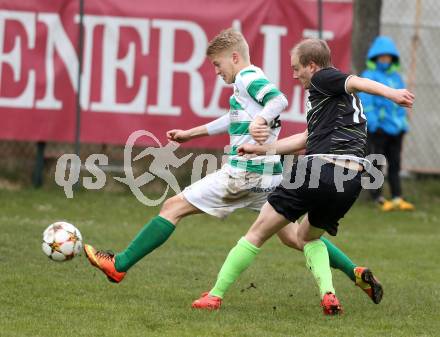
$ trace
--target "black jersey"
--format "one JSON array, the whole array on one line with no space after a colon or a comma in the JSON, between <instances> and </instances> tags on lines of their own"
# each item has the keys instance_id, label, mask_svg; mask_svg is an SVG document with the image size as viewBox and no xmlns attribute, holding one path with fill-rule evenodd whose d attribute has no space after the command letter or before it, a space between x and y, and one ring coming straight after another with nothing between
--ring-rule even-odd
<instances>
[{"instance_id":1,"label":"black jersey","mask_svg":"<svg viewBox=\"0 0 440 337\"><path fill-rule=\"evenodd\" d=\"M306 155L315 154L328 154L351 155L364 158L366 149L366 120L360 100L356 94L351 94L347 93L345 88L346 82L350 75L345 74L334 68L325 68L318 71L312 76L307 107L307 119L308 135L306 149Z\"/></svg>"}]
</instances>

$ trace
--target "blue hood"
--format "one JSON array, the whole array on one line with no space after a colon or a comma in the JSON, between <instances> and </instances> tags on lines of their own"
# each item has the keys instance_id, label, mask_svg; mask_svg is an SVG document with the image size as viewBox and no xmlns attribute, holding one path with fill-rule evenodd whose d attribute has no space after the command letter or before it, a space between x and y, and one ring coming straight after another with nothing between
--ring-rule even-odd
<instances>
[{"instance_id":1,"label":"blue hood","mask_svg":"<svg viewBox=\"0 0 440 337\"><path fill-rule=\"evenodd\" d=\"M373 42L369 50L367 55L367 59L370 60L380 55L387 54L391 55L394 59L395 58L397 62L400 56L395 44L391 38L386 36L378 36Z\"/></svg>"}]
</instances>

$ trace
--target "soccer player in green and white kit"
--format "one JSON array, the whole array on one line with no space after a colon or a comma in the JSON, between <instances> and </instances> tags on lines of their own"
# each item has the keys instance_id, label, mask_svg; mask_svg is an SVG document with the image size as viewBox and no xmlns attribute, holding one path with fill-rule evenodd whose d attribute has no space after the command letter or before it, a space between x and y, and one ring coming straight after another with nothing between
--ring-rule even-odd
<instances>
[{"instance_id":1,"label":"soccer player in green and white kit","mask_svg":"<svg viewBox=\"0 0 440 337\"><path fill-rule=\"evenodd\" d=\"M103 271L110 281L118 283L125 277L127 271L141 259L167 241L182 218L192 214L206 213L221 218L240 208L248 208L259 211L266 201L268 195L282 180L282 168L279 155L262 155L248 160L237 154L237 147L246 143L256 144L254 137L257 141L264 139L267 144L277 140L280 129L279 117L281 112L287 107L287 101L283 94L268 80L261 69L251 64L248 44L241 33L231 28L223 31L210 42L207 51L207 56L214 66L216 72L225 82L234 86L234 92L230 99L230 109L227 114L207 124L187 130L171 130L166 133L169 141L184 142L199 137L229 132L231 149L228 162L220 169L188 187L181 193L166 200L157 216L151 219L141 230L125 250L115 255L105 251L99 251L90 245L85 245L84 249L91 264ZM332 266L341 270L366 292L375 303L379 303L382 297L382 287L373 276L369 281L361 278L366 275L372 276L368 268L356 267L351 260L329 241L322 237L321 242L327 246ZM299 249L295 238L294 223L277 232L280 240L289 247Z\"/></svg>"},{"instance_id":2,"label":"soccer player in green and white kit","mask_svg":"<svg viewBox=\"0 0 440 337\"><path fill-rule=\"evenodd\" d=\"M304 215L300 223L295 225L296 243L303 249L307 264L316 280L321 294L321 305L325 314L333 315L340 313L342 309L333 288L329 257L325 244L320 239L324 231L335 236L338 230L338 222L346 213L356 200L361 190L361 174L366 163L365 157L366 143L366 119L362 112L362 106L355 93L361 91L376 95L381 95L402 106L411 107L415 96L404 89L394 89L374 81L343 73L332 67L330 49L325 41L317 39L309 39L300 42L292 49L291 58L293 77L299 80L305 89L309 89L307 120L307 130L301 134L292 136L265 145L245 144L238 148L239 153L260 155L268 152L286 154L306 149L306 156L293 166L304 166L305 178L302 185L295 188L282 184L269 194L267 203L263 206L258 217L246 234L229 253L219 273L214 287L193 303L193 308L206 309L218 309L227 290L239 276L252 262L267 239ZM291 182L296 180L296 170L292 169ZM311 182L318 183L316 188L311 188Z\"/></svg>"}]
</instances>

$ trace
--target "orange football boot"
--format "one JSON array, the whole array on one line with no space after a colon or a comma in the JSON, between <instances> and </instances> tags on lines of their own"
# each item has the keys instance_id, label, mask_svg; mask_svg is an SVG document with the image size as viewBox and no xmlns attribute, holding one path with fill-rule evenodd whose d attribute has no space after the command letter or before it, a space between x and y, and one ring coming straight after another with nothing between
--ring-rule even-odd
<instances>
[{"instance_id":1,"label":"orange football boot","mask_svg":"<svg viewBox=\"0 0 440 337\"><path fill-rule=\"evenodd\" d=\"M92 245L84 244L84 250L88 259L91 264L102 271L107 277L110 282L118 283L122 281L126 274L126 272L118 272L115 267L115 261L114 254L109 251L97 251Z\"/></svg>"},{"instance_id":2,"label":"orange football boot","mask_svg":"<svg viewBox=\"0 0 440 337\"><path fill-rule=\"evenodd\" d=\"M338 299L337 298L334 293L328 292L327 292L322 299L321 304L322 309L323 307L323 311L324 315L335 315L342 314L343 311Z\"/></svg>"},{"instance_id":3,"label":"orange football boot","mask_svg":"<svg viewBox=\"0 0 440 337\"><path fill-rule=\"evenodd\" d=\"M372 271L365 267L354 267L354 272L356 279L355 284L361 288L371 299L375 304L379 304L381 302L383 295L383 288L381 284L377 278L373 275Z\"/></svg>"},{"instance_id":4,"label":"orange football boot","mask_svg":"<svg viewBox=\"0 0 440 337\"><path fill-rule=\"evenodd\" d=\"M213 310L217 310L220 309L222 303L222 299L219 297L210 295L209 292L205 292L203 293L202 293L200 298L196 300L192 303L192 308L199 309Z\"/></svg>"}]
</instances>

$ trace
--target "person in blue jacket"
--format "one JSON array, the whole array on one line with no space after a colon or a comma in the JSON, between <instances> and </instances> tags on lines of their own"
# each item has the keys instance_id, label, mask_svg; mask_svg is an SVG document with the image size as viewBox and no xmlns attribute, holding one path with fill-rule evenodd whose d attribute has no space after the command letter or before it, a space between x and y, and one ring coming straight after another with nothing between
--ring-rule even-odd
<instances>
[{"instance_id":1,"label":"person in blue jacket","mask_svg":"<svg viewBox=\"0 0 440 337\"><path fill-rule=\"evenodd\" d=\"M386 211L395 210L413 210L415 206L402 198L402 189L399 175L401 163L401 154L403 137L408 130L407 110L388 99L380 96L376 96L364 93L359 93L367 120L369 153L383 154L387 158L388 172L388 179L390 187L392 199L387 201L382 195L382 188L375 190L371 190L372 198L381 205L382 210ZM400 56L395 44L391 38L386 36L378 36L373 42L368 52L366 64L367 68L360 76L371 79L397 89L405 88L405 85L399 72L400 68ZM378 169L382 170L382 166L375 165Z\"/></svg>"}]
</instances>

